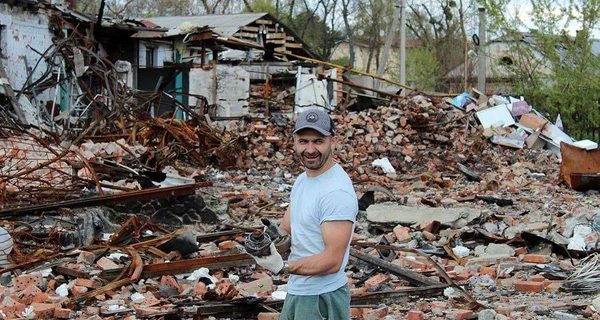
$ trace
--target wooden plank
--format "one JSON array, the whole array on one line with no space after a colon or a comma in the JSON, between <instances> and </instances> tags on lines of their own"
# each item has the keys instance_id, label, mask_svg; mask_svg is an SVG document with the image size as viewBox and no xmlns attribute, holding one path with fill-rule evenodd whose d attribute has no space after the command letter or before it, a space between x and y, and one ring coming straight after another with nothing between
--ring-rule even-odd
<instances>
[{"instance_id":1,"label":"wooden plank","mask_svg":"<svg viewBox=\"0 0 600 320\"><path fill-rule=\"evenodd\" d=\"M89 272L82 271L76 270L62 266L57 266L53 267L54 272L64 275L70 276L76 278L83 278L88 279L91 277L89 273Z\"/></svg>"},{"instance_id":2,"label":"wooden plank","mask_svg":"<svg viewBox=\"0 0 600 320\"><path fill-rule=\"evenodd\" d=\"M286 43L286 41L282 39L283 40L276 40L272 39L270 40L266 40L266 44L267 43L279 44L282 45Z\"/></svg>"},{"instance_id":3,"label":"wooden plank","mask_svg":"<svg viewBox=\"0 0 600 320\"><path fill-rule=\"evenodd\" d=\"M244 31L251 32L257 32L259 31L259 27L251 26L242 26L240 29Z\"/></svg>"},{"instance_id":4,"label":"wooden plank","mask_svg":"<svg viewBox=\"0 0 600 320\"><path fill-rule=\"evenodd\" d=\"M273 24L273 21L266 19L259 19L254 22L257 24L269 25Z\"/></svg>"},{"instance_id":5,"label":"wooden plank","mask_svg":"<svg viewBox=\"0 0 600 320\"><path fill-rule=\"evenodd\" d=\"M285 41L286 34L287 33L267 33L266 38L269 39L284 39Z\"/></svg>"},{"instance_id":6,"label":"wooden plank","mask_svg":"<svg viewBox=\"0 0 600 320\"><path fill-rule=\"evenodd\" d=\"M256 39L257 35L258 34L253 33L243 32L239 32L234 35L236 37L246 38L255 39Z\"/></svg>"},{"instance_id":7,"label":"wooden plank","mask_svg":"<svg viewBox=\"0 0 600 320\"><path fill-rule=\"evenodd\" d=\"M396 275L406 280L410 283L417 286L423 286L440 285L441 282L433 280L418 273L411 270L407 269L373 256L371 256L359 250L350 247L350 255L383 268Z\"/></svg>"},{"instance_id":8,"label":"wooden plank","mask_svg":"<svg viewBox=\"0 0 600 320\"><path fill-rule=\"evenodd\" d=\"M285 47L290 48L303 48L302 44L301 43L287 42L286 41Z\"/></svg>"},{"instance_id":9,"label":"wooden plank","mask_svg":"<svg viewBox=\"0 0 600 320\"><path fill-rule=\"evenodd\" d=\"M414 296L429 297L442 294L444 289L450 286L446 284L441 284L424 287L400 289L392 291L378 292L368 293L351 297L351 305L380 304L390 305L393 304L399 304L402 302L406 302Z\"/></svg>"}]
</instances>

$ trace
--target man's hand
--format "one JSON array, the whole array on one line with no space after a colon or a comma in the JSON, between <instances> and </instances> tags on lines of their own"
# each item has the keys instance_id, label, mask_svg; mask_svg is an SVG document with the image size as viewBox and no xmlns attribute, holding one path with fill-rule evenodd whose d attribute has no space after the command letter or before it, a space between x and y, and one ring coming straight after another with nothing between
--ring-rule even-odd
<instances>
[{"instance_id":1,"label":"man's hand","mask_svg":"<svg viewBox=\"0 0 600 320\"><path fill-rule=\"evenodd\" d=\"M283 260L281 256L277 250L274 243L271 243L270 250L271 254L267 256L255 257L257 256L252 256L255 260L257 264L267 269L273 273L277 274L283 269L284 265Z\"/></svg>"}]
</instances>

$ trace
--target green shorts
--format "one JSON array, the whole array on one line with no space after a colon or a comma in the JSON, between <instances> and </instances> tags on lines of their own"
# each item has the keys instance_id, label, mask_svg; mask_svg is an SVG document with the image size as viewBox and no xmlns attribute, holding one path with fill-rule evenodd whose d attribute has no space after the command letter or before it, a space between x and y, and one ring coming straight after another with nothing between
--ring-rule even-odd
<instances>
[{"instance_id":1,"label":"green shorts","mask_svg":"<svg viewBox=\"0 0 600 320\"><path fill-rule=\"evenodd\" d=\"M287 294L279 320L320 320L324 319L331 320L346 320L350 319L350 292L347 284L334 291L318 295L301 296L297 295Z\"/></svg>"}]
</instances>

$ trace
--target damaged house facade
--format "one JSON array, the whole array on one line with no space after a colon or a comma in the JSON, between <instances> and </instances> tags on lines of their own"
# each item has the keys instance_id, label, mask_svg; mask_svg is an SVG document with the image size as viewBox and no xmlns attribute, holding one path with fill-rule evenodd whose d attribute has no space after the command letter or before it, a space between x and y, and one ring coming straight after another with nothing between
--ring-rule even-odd
<instances>
[{"instance_id":1,"label":"damaged house facade","mask_svg":"<svg viewBox=\"0 0 600 320\"><path fill-rule=\"evenodd\" d=\"M303 106L319 105L330 108L337 103L333 85L317 79L317 73L324 71L315 64L304 62L301 57L318 58L295 33L267 13L256 13L183 17L160 17L143 20L120 21L101 16L99 21L92 17L60 6L46 5L40 12L38 3L32 2L28 7L3 4L2 47L7 76L15 90L33 95L31 120L38 118L35 112L41 105L55 113L76 111L77 116L93 111L93 98L102 99L100 91L85 99L80 99L84 90L73 85L71 74L65 74L65 63L52 39L56 37L81 37L86 34L97 43L86 53L78 49L72 55L77 78L81 76L90 68L86 60L95 55L114 65L115 76L122 85L134 90L156 93L147 109L151 116L174 116L178 118L189 118L187 111L191 110L209 114L218 120L234 119L247 115L259 116L273 112L293 113L288 107L291 98L292 105ZM31 81L36 80L62 83L59 89L36 88L35 93L28 89L36 84ZM42 54L53 47L54 53L52 64L48 58L42 58ZM328 70L334 77L338 73ZM22 70L32 70L29 74ZM78 39L85 43L86 38Z\"/></svg>"}]
</instances>

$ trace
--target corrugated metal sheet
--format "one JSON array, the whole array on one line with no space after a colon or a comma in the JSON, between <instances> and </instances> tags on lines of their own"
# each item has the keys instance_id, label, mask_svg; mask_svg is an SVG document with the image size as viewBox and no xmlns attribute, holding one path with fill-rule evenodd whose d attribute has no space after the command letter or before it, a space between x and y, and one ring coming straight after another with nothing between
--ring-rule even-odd
<instances>
[{"instance_id":1,"label":"corrugated metal sheet","mask_svg":"<svg viewBox=\"0 0 600 320\"><path fill-rule=\"evenodd\" d=\"M238 31L242 27L248 25L257 20L267 15L267 13L245 13L243 14L217 15L183 16L170 16L149 18L145 19L161 27L172 29L180 26L185 23L203 27L204 26L217 30L227 35L232 35Z\"/></svg>"}]
</instances>

